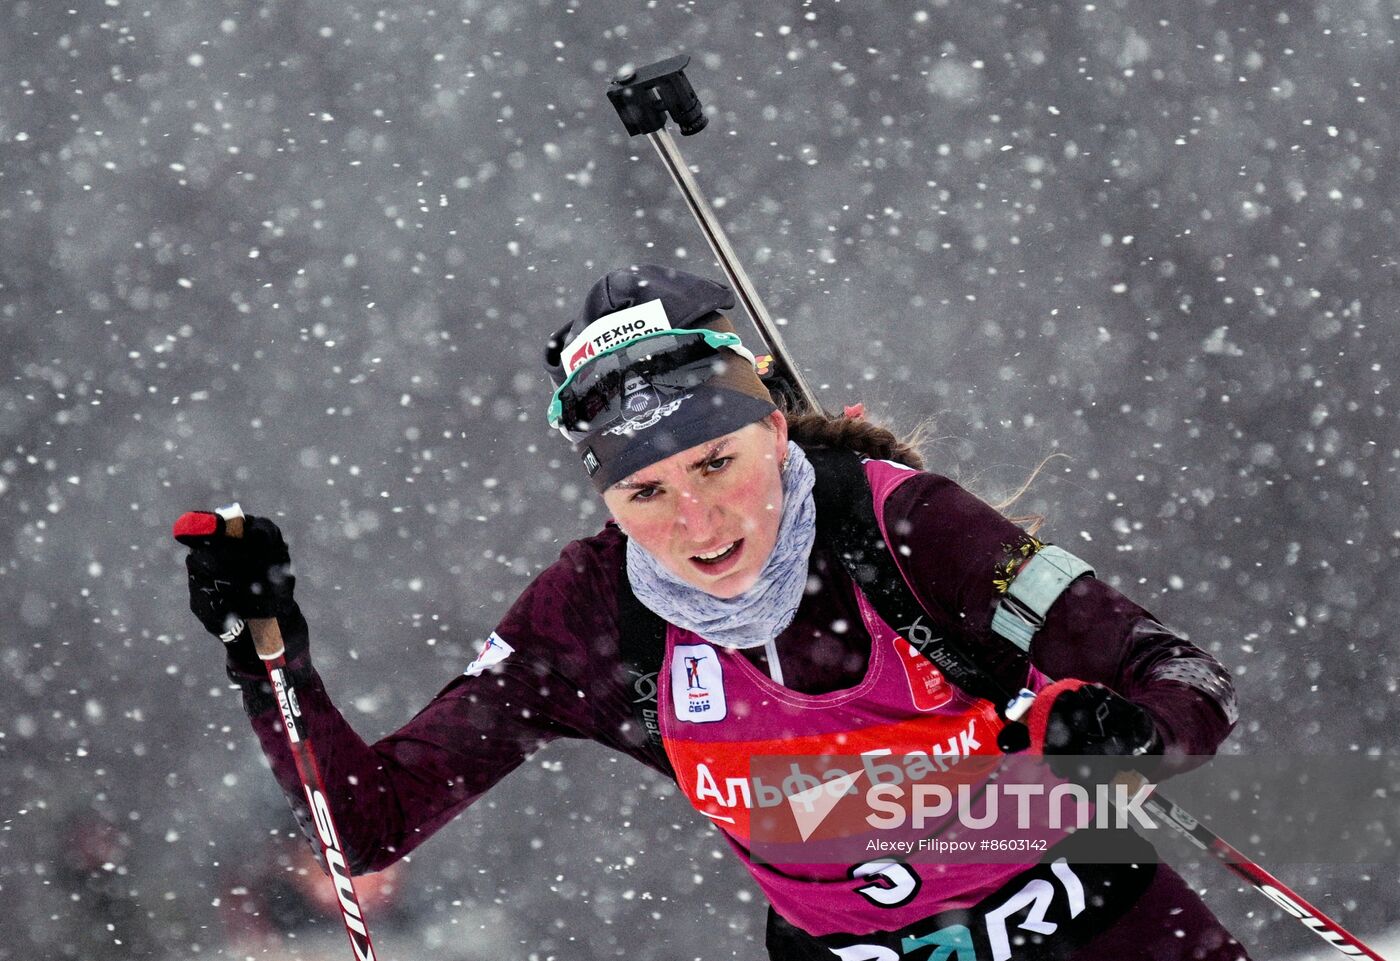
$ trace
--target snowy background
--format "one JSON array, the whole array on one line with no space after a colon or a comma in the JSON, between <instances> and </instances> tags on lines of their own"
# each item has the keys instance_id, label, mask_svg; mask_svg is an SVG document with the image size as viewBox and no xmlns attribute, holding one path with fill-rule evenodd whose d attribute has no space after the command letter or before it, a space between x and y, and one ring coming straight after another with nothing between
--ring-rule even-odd
<instances>
[{"instance_id":1,"label":"snowy background","mask_svg":"<svg viewBox=\"0 0 1400 961\"><path fill-rule=\"evenodd\" d=\"M1046 455L1059 453L1023 504L1048 515L1048 535L1234 668L1246 717L1226 750L1259 754L1396 750L1400 428L1397 422L1397 2L1288 3L809 2L805 4L299 0L6 0L0 8L0 324L8 366L0 383L0 958L343 957L338 921L309 921L293 880L302 846L223 677L220 650L187 613L182 558L169 526L183 510L231 502L277 518L291 541L320 671L359 732L372 739L397 727L459 670L529 576L604 519L574 460L545 426L541 342L607 268L652 260L719 274L648 145L626 139L603 90L617 68L686 51L712 123L682 145L788 339L830 406L864 399L872 414L906 428L932 417L931 464L992 498L1014 487ZM711 832L658 777L593 745L552 746L414 855L371 920L384 958L751 958L761 955L761 900ZM1400 920L1400 868L1278 865L1283 880L1365 936ZM1213 865L1183 867L1258 958L1331 955L1319 941Z\"/></svg>"}]
</instances>

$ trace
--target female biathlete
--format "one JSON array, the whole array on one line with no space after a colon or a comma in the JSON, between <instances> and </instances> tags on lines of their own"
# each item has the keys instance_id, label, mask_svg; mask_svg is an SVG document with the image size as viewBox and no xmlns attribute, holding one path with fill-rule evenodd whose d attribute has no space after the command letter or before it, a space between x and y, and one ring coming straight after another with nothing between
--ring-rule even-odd
<instances>
[{"instance_id":1,"label":"female biathlete","mask_svg":"<svg viewBox=\"0 0 1400 961\"><path fill-rule=\"evenodd\" d=\"M756 795L745 784L759 755L920 754L988 754L1010 745L1053 756L1115 755L1125 768L1153 764L1159 776L1212 754L1236 721L1234 691L1227 670L1103 582L1079 558L1033 537L947 478L923 471L918 453L860 417L780 412L723 312L734 305L727 287L679 270L639 265L611 272L592 286L577 316L548 339L545 364L554 384L549 421L568 438L612 518L599 533L570 543L513 603L477 658L400 730L371 745L359 739L326 694L310 658L308 627L295 601L287 545L270 520L249 517L242 540L194 535L211 529L183 517L175 531L187 545L191 607L205 627L225 641L228 669L275 775L306 827L311 822L278 710L244 622L277 617L306 732L316 748L342 848L356 873L380 870L410 852L546 743L558 737L588 738L631 756L669 777L721 832L770 901L767 946L772 959L838 958L867 961L925 958L1241 961L1247 955L1189 887L1145 845L1142 858L1097 863L1079 833L1015 863L953 863L887 856L856 864L776 864L754 853ZM1039 693L1018 745L1005 718L1004 691L1025 687Z\"/></svg>"}]
</instances>

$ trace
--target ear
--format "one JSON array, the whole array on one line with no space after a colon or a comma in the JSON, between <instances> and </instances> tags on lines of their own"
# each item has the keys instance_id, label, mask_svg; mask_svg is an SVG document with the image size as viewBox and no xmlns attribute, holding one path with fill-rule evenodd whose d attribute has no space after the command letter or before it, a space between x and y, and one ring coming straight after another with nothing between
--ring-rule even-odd
<instances>
[{"instance_id":1,"label":"ear","mask_svg":"<svg viewBox=\"0 0 1400 961\"><path fill-rule=\"evenodd\" d=\"M789 434L787 421L785 416L781 410L775 410L766 417L775 435L775 445L774 450L777 461L781 464L786 454Z\"/></svg>"}]
</instances>

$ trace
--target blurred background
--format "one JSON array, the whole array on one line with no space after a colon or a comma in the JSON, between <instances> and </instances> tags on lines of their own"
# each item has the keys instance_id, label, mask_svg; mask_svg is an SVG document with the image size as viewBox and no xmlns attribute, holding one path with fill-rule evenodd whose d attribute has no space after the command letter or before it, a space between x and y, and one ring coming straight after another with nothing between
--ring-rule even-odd
<instances>
[{"instance_id":1,"label":"blurred background","mask_svg":"<svg viewBox=\"0 0 1400 961\"><path fill-rule=\"evenodd\" d=\"M628 140L603 92L616 70L685 51L711 124L681 145L791 346L830 407L861 400L875 419L931 427L930 465L995 499L1056 453L1021 505L1047 515L1046 534L1235 670L1244 718L1225 751L1281 755L1396 751L1400 428L1396 418L1397 2L1224 3L736 2L232 0L4 0L0 15L0 634L0 958L346 957L340 922L319 907L304 848L222 672L222 652L187 612L182 553L168 532L181 511L230 503L277 518L291 543L320 673L359 733L371 739L397 728L461 669L528 578L605 519L572 455L546 427L542 343L606 269L643 261L720 274L648 144ZM750 958L762 956L762 897L668 783L591 743L552 745L377 884L369 916L383 958ZM1378 865L1279 866L1276 874L1359 934L1380 937L1400 920L1400 872L1391 849ZM1256 958L1333 956L1324 944L1220 869L1167 848Z\"/></svg>"}]
</instances>

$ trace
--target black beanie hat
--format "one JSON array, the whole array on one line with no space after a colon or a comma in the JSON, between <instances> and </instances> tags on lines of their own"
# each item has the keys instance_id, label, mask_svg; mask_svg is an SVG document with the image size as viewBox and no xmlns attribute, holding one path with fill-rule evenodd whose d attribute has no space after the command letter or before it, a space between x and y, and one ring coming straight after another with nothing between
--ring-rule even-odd
<instances>
[{"instance_id":1,"label":"black beanie hat","mask_svg":"<svg viewBox=\"0 0 1400 961\"><path fill-rule=\"evenodd\" d=\"M725 374L691 391L692 396L677 411L656 425L635 433L605 433L606 425L574 444L596 489L601 491L638 470L678 452L733 431L762 418L776 409L767 391L749 363L730 364ZM578 314L550 337L545 349L545 366L556 389L569 377L562 351L595 322L613 313L658 300L672 329L706 329L734 331L728 319L716 312L734 307L733 293L726 286L679 269L652 265L637 265L612 271L592 285Z\"/></svg>"}]
</instances>

